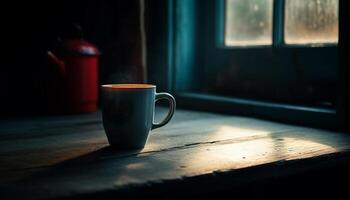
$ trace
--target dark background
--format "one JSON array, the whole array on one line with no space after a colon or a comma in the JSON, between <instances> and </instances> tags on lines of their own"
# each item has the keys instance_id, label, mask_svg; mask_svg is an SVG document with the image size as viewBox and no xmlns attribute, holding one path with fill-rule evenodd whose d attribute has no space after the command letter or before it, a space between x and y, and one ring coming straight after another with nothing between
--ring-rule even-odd
<instances>
[{"instance_id":1,"label":"dark background","mask_svg":"<svg viewBox=\"0 0 350 200\"><path fill-rule=\"evenodd\" d=\"M95 44L101 50L99 80L100 84L115 82L142 82L142 75L140 23L140 0L117 1L107 0L102 1L94 0L61 1L53 0L48 2L8 1L1 6L0 16L1 30L1 45L2 51L0 69L0 103L1 107L0 118L24 116L55 114L60 110L55 106L60 100L60 86L62 82L55 67L47 58L46 51L54 49L58 36L64 35L65 27L72 22L80 24L83 30L84 39ZM169 1L163 0L146 0L146 15L148 79L149 83L157 84L159 91L164 91L167 85L168 65L171 61L167 60L168 42L168 21L169 15L167 8ZM349 50L349 37L348 18L349 3L345 0L340 0L340 27L339 43L337 51L338 61L336 82L334 88L326 88L336 93L335 102L337 113L343 123L347 124L349 109L349 62L347 58Z\"/></svg>"},{"instance_id":2,"label":"dark background","mask_svg":"<svg viewBox=\"0 0 350 200\"><path fill-rule=\"evenodd\" d=\"M141 66L141 43L139 13L140 6L138 0L120 1L104 0L106 1L90 0L64 1L55 0L51 1L9 1L3 5L0 12L2 60L0 67L0 92L1 117L21 116L26 115L49 114L55 111L54 106L59 100L60 96L59 85L61 81L56 68L47 58L46 51L54 49L57 44L57 38L67 34L67 25L73 22L81 25L83 32L84 39L95 44L101 51L99 74L100 83L117 82L136 82L141 81L139 70Z\"/></svg>"}]
</instances>

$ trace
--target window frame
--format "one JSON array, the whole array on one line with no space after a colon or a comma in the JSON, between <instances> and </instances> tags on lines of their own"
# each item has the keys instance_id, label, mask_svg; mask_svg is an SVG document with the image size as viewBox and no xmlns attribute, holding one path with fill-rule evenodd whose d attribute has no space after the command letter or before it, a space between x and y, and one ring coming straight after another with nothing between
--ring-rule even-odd
<instances>
[{"instance_id":1,"label":"window frame","mask_svg":"<svg viewBox=\"0 0 350 200\"><path fill-rule=\"evenodd\" d=\"M160 54L148 60L148 71L152 70L152 74L149 73L149 81L157 85L159 90L165 90L173 93L177 100L180 107L218 112L256 117L290 123L337 130L342 127L339 122L339 117L336 109L301 106L279 103L274 103L242 98L230 97L225 97L217 95L201 94L195 92L191 92L192 89L200 86L200 83L196 83L193 78L195 76L196 54L194 44L188 43L194 36L193 29L188 32L184 32L187 26L193 25L197 13L190 10L195 7L196 0L189 0L183 1L169 0L161 2L157 2L166 8L166 18L164 25L157 24L158 36L165 33L166 37L161 40L157 39L157 43L166 46L166 51L159 53L159 46L148 50L149 54ZM223 46L224 42L223 32L224 24L224 15L220 15L220 9L224 9L225 0L216 0L215 19L222 23L217 23L217 28L215 32L216 47L222 49L233 50L237 49L242 50L250 49L283 48L336 48L337 44L313 45L286 45L283 41L283 28L284 18L282 17L284 10L284 0L274 0L273 41L273 45L234 47ZM191 20L185 24L182 23L181 18L185 18ZM180 51L185 47L188 47L187 52ZM157 70L161 68L165 69L160 72ZM162 62L154 61L160 58ZM339 37L338 44L341 42ZM149 40L150 43L155 40Z\"/></svg>"}]
</instances>

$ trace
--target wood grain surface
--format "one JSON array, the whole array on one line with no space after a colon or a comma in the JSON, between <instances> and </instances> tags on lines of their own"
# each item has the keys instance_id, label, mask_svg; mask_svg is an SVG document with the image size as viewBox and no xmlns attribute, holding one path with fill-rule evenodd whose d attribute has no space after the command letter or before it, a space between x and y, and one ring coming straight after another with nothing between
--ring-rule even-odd
<instances>
[{"instance_id":1,"label":"wood grain surface","mask_svg":"<svg viewBox=\"0 0 350 200\"><path fill-rule=\"evenodd\" d=\"M347 152L350 148L350 136L345 134L283 124L251 118L185 110L179 109L170 123L164 127L153 131L145 148L137 151L118 151L110 149L102 126L100 113L94 113L85 115L63 116L19 120L13 121L1 121L0 126L0 192L5 199L21 198L34 199L44 199L68 197L105 191L117 191L130 187L162 182L170 180L176 180L221 172L235 171L261 165L311 158L337 153ZM160 119L167 112L164 107L157 109L156 121Z\"/></svg>"}]
</instances>

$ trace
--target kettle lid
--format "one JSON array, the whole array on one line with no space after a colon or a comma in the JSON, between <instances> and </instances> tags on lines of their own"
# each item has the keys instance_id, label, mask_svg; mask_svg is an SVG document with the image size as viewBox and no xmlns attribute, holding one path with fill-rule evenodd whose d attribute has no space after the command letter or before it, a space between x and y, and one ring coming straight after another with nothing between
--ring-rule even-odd
<instances>
[{"instance_id":1,"label":"kettle lid","mask_svg":"<svg viewBox=\"0 0 350 200\"><path fill-rule=\"evenodd\" d=\"M100 53L97 47L93 44L82 39L68 39L63 42L62 46L65 54L79 56L96 56L100 55Z\"/></svg>"}]
</instances>

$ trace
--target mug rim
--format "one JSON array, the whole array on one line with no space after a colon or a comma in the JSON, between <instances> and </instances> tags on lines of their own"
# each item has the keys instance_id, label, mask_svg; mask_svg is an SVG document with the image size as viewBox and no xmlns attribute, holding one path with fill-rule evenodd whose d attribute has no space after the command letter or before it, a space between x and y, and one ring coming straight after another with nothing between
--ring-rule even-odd
<instances>
[{"instance_id":1,"label":"mug rim","mask_svg":"<svg viewBox=\"0 0 350 200\"><path fill-rule=\"evenodd\" d=\"M101 88L107 90L131 90L148 89L152 89L156 88L156 86L151 84L141 84L135 83L137 84L105 84L101 85Z\"/></svg>"}]
</instances>

